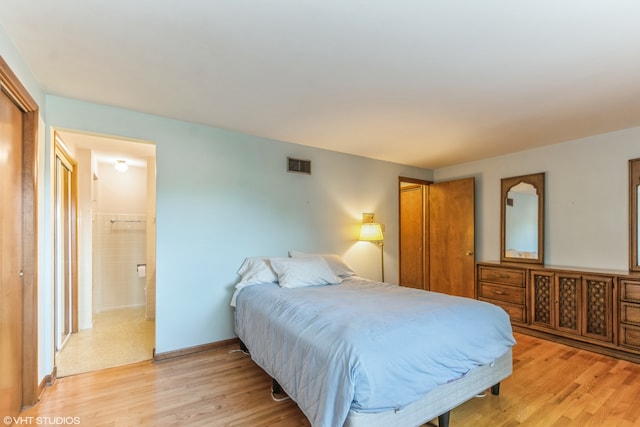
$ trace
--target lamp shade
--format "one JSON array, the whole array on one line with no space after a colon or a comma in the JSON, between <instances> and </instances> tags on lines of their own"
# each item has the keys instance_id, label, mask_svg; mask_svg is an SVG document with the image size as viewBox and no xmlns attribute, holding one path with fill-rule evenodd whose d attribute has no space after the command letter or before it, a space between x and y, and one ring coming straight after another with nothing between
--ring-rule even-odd
<instances>
[{"instance_id":1,"label":"lamp shade","mask_svg":"<svg viewBox=\"0 0 640 427\"><path fill-rule=\"evenodd\" d=\"M382 231L381 225L377 223L364 223L361 227L359 240L364 241L372 241L376 242L385 240Z\"/></svg>"}]
</instances>

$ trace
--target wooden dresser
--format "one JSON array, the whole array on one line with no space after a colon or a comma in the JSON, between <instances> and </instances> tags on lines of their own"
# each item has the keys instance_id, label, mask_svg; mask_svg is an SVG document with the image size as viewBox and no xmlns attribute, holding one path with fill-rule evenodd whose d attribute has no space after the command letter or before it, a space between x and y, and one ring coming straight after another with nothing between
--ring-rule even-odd
<instances>
[{"instance_id":1,"label":"wooden dresser","mask_svg":"<svg viewBox=\"0 0 640 427\"><path fill-rule=\"evenodd\" d=\"M620 304L619 329L619 346L637 351L640 351L640 278L634 280L625 278L620 280Z\"/></svg>"},{"instance_id":2,"label":"wooden dresser","mask_svg":"<svg viewBox=\"0 0 640 427\"><path fill-rule=\"evenodd\" d=\"M477 291L478 299L496 304L503 308L509 315L513 324L526 324L526 269L518 268L506 268L494 265L477 264Z\"/></svg>"},{"instance_id":3,"label":"wooden dresser","mask_svg":"<svg viewBox=\"0 0 640 427\"><path fill-rule=\"evenodd\" d=\"M631 275L627 272L594 270L526 264L490 262L478 262L476 266L476 283L478 299L498 305L508 313L515 331L533 335L640 363L640 276Z\"/></svg>"}]
</instances>

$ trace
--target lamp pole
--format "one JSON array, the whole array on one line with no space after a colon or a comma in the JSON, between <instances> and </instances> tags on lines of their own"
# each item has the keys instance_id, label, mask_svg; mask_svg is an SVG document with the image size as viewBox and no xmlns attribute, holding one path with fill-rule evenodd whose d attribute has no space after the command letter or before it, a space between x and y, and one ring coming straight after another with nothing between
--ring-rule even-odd
<instances>
[{"instance_id":1,"label":"lamp pole","mask_svg":"<svg viewBox=\"0 0 640 427\"><path fill-rule=\"evenodd\" d=\"M381 250L381 274L382 280L380 281L384 282L384 243L385 242L381 241L379 243Z\"/></svg>"},{"instance_id":2,"label":"lamp pole","mask_svg":"<svg viewBox=\"0 0 640 427\"><path fill-rule=\"evenodd\" d=\"M384 242L380 242L380 262L382 265L382 280L384 283Z\"/></svg>"}]
</instances>

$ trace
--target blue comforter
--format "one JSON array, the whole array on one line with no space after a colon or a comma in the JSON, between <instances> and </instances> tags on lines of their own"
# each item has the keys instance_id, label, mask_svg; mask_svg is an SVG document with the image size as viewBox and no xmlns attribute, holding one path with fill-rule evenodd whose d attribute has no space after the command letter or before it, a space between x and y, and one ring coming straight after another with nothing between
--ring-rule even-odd
<instances>
[{"instance_id":1,"label":"blue comforter","mask_svg":"<svg viewBox=\"0 0 640 427\"><path fill-rule=\"evenodd\" d=\"M375 282L355 277L336 285L295 288L281 288L276 284L261 284L243 288L236 297L236 332L249 349L252 359L275 379L299 406L314 427L329 427L342 426L350 409L363 412L378 412L403 407L440 385L455 380L477 366L491 363L515 344L508 316L500 307L480 301Z\"/></svg>"}]
</instances>

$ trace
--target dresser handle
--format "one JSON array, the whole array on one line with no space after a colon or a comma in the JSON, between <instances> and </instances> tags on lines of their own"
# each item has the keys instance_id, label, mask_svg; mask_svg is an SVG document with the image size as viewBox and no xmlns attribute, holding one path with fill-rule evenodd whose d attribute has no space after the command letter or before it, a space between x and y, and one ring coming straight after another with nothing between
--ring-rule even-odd
<instances>
[{"instance_id":1,"label":"dresser handle","mask_svg":"<svg viewBox=\"0 0 640 427\"><path fill-rule=\"evenodd\" d=\"M491 278L505 278L505 279L510 277L510 276L506 274L492 273L491 276Z\"/></svg>"},{"instance_id":2,"label":"dresser handle","mask_svg":"<svg viewBox=\"0 0 640 427\"><path fill-rule=\"evenodd\" d=\"M509 295L509 293L507 292L495 290L492 290L493 293L497 295Z\"/></svg>"}]
</instances>

